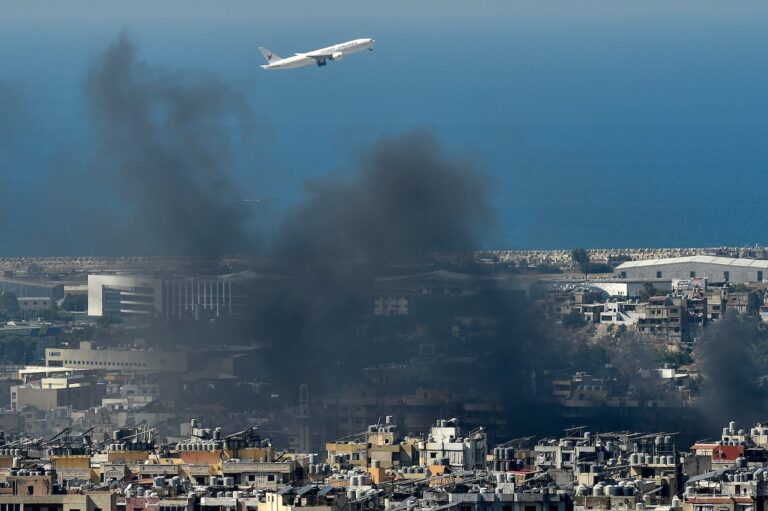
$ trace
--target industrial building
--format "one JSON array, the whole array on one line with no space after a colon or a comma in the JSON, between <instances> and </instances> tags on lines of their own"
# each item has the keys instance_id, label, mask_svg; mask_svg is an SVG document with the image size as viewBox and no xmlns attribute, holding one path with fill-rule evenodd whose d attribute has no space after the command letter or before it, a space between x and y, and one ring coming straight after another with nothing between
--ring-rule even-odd
<instances>
[{"instance_id":1,"label":"industrial building","mask_svg":"<svg viewBox=\"0 0 768 511\"><path fill-rule=\"evenodd\" d=\"M768 260L764 260L697 255L693 256L659 259L653 259L624 262L615 269L621 278L632 279L661 279L682 280L696 278L703 278L712 283L724 283L745 284L757 282L763 282L768 275Z\"/></svg>"},{"instance_id":2,"label":"industrial building","mask_svg":"<svg viewBox=\"0 0 768 511\"><path fill-rule=\"evenodd\" d=\"M13 293L17 298L36 297L44 297L53 301L58 300L64 297L64 284L60 282L50 281L28 278L0 277L0 292L8 292Z\"/></svg>"},{"instance_id":3,"label":"industrial building","mask_svg":"<svg viewBox=\"0 0 768 511\"><path fill-rule=\"evenodd\" d=\"M164 372L183 373L187 371L188 365L187 353L179 352L131 349L95 349L90 342L81 342L79 348L48 348L45 352L45 361L47 366L57 366L86 369L127 370L138 372Z\"/></svg>"},{"instance_id":4,"label":"industrial building","mask_svg":"<svg viewBox=\"0 0 768 511\"><path fill-rule=\"evenodd\" d=\"M158 314L161 310L162 298L160 280L152 277L139 275L88 275L88 315L97 317L114 315L129 316L142 316Z\"/></svg>"},{"instance_id":5,"label":"industrial building","mask_svg":"<svg viewBox=\"0 0 768 511\"><path fill-rule=\"evenodd\" d=\"M227 275L204 277L193 277L163 280L163 312L166 317L179 319L186 318L199 319L201 313L216 317L236 313L243 309L248 295L247 285L256 277L252 272L242 272Z\"/></svg>"},{"instance_id":6,"label":"industrial building","mask_svg":"<svg viewBox=\"0 0 768 511\"><path fill-rule=\"evenodd\" d=\"M52 300L47 297L23 297L18 299L19 307L23 312L49 310L52 308L53 304Z\"/></svg>"},{"instance_id":7,"label":"industrial building","mask_svg":"<svg viewBox=\"0 0 768 511\"><path fill-rule=\"evenodd\" d=\"M88 275L88 314L95 317L106 316L119 316L128 317L162 315L168 318L180 319L189 318L199 319L201 315L218 317L235 313L243 309L249 291L247 287L254 277L252 272L239 273L217 276L172 278L163 278L134 274Z\"/></svg>"},{"instance_id":8,"label":"industrial building","mask_svg":"<svg viewBox=\"0 0 768 511\"><path fill-rule=\"evenodd\" d=\"M76 409L86 409L96 405L100 402L104 392L104 386L97 385L95 380L81 375L67 375L43 378L38 382L19 385L11 387L11 409L20 410L26 407L34 408L38 410L45 411L61 407L72 407Z\"/></svg>"}]
</instances>

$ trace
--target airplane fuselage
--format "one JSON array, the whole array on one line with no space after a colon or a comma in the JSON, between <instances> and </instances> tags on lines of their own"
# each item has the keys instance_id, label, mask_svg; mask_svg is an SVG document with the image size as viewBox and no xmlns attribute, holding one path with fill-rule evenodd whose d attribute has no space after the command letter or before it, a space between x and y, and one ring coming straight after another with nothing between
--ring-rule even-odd
<instances>
[{"instance_id":1,"label":"airplane fuselage","mask_svg":"<svg viewBox=\"0 0 768 511\"><path fill-rule=\"evenodd\" d=\"M367 38L349 41L304 53L297 53L293 56L273 61L271 59L271 54L265 55L269 63L261 66L263 69L272 70L297 68L315 64L319 66L324 66L328 60L339 60L344 56L366 50L372 50L375 44L375 40Z\"/></svg>"}]
</instances>

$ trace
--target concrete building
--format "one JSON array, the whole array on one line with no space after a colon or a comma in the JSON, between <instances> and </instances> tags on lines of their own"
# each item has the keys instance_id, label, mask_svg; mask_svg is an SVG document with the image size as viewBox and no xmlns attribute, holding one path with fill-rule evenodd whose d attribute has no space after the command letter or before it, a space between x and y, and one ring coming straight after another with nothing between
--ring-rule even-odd
<instances>
[{"instance_id":1,"label":"concrete building","mask_svg":"<svg viewBox=\"0 0 768 511\"><path fill-rule=\"evenodd\" d=\"M11 489L11 494L0 494L0 509L11 511L116 511L117 494L110 491L103 491L83 493L68 493L59 485L56 472L14 471L7 478L7 482Z\"/></svg>"},{"instance_id":2,"label":"concrete building","mask_svg":"<svg viewBox=\"0 0 768 511\"><path fill-rule=\"evenodd\" d=\"M0 292L10 292L19 298L32 297L45 297L54 301L64 297L64 287L63 283L32 278L10 277L0 277Z\"/></svg>"},{"instance_id":3,"label":"concrete building","mask_svg":"<svg viewBox=\"0 0 768 511\"><path fill-rule=\"evenodd\" d=\"M426 441L419 442L419 450L422 465L447 465L455 468L468 470L481 469L485 467L485 458L488 451L485 432L481 430L475 430L464 436L456 418L448 420L438 420L431 429Z\"/></svg>"},{"instance_id":4,"label":"concrete building","mask_svg":"<svg viewBox=\"0 0 768 511\"><path fill-rule=\"evenodd\" d=\"M597 280L591 280L585 283L591 287L598 288L604 291L611 297L638 297L645 289L648 284L652 285L656 290L668 292L672 289L672 281L669 279L646 278L648 279L619 279Z\"/></svg>"},{"instance_id":5,"label":"concrete building","mask_svg":"<svg viewBox=\"0 0 768 511\"><path fill-rule=\"evenodd\" d=\"M22 312L29 312L49 310L53 307L53 302L51 298L47 297L22 297L18 299L19 307Z\"/></svg>"},{"instance_id":6,"label":"concrete building","mask_svg":"<svg viewBox=\"0 0 768 511\"><path fill-rule=\"evenodd\" d=\"M692 256L624 262L617 267L616 271L622 278L633 279L679 279L704 278L713 283L724 282L745 284L765 281L768 276L768 260L762 260L696 255Z\"/></svg>"},{"instance_id":7,"label":"concrete building","mask_svg":"<svg viewBox=\"0 0 768 511\"><path fill-rule=\"evenodd\" d=\"M634 301L630 302L607 302L603 304L604 306L600 316L600 323L631 326L636 325L641 315L640 310L644 309L644 305Z\"/></svg>"},{"instance_id":8,"label":"concrete building","mask_svg":"<svg viewBox=\"0 0 768 511\"><path fill-rule=\"evenodd\" d=\"M764 511L768 508L768 488L763 481L762 468L755 470L747 469L745 464L740 468L724 468L720 470L715 470L691 477L686 484L683 505L683 511Z\"/></svg>"},{"instance_id":9,"label":"concrete building","mask_svg":"<svg viewBox=\"0 0 768 511\"><path fill-rule=\"evenodd\" d=\"M398 434L398 428L392 421L392 416L386 416L384 424L370 425L365 435L364 441L357 440L328 442L325 447L328 454L326 462L337 469L342 466L379 467L385 469L403 466L409 466L418 464L419 456L415 439L399 439Z\"/></svg>"},{"instance_id":10,"label":"concrete building","mask_svg":"<svg viewBox=\"0 0 768 511\"><path fill-rule=\"evenodd\" d=\"M655 336L664 340L668 344L675 345L688 340L688 317L684 310L685 304L685 299L681 297L664 296L662 297L652 297L645 306L637 323L638 332Z\"/></svg>"},{"instance_id":11,"label":"concrete building","mask_svg":"<svg viewBox=\"0 0 768 511\"><path fill-rule=\"evenodd\" d=\"M88 315L97 317L106 315L133 316L149 316L163 314L168 318L181 319L198 319L203 315L216 317L241 312L245 309L251 289L251 284L257 276L251 272L243 272L226 275L199 277L171 278L167 279L135 274L97 275L88 275Z\"/></svg>"},{"instance_id":12,"label":"concrete building","mask_svg":"<svg viewBox=\"0 0 768 511\"><path fill-rule=\"evenodd\" d=\"M193 277L167 280L163 280L163 297L162 308L166 317L178 319L189 318L199 319L201 314L215 317L239 313L246 307L251 285L257 276L252 272L242 272L226 275L206 277Z\"/></svg>"},{"instance_id":13,"label":"concrete building","mask_svg":"<svg viewBox=\"0 0 768 511\"><path fill-rule=\"evenodd\" d=\"M449 503L436 508L442 511L568 511L573 509L573 498L566 494L525 491L511 491L504 492L476 494L464 493L450 493Z\"/></svg>"},{"instance_id":14,"label":"concrete building","mask_svg":"<svg viewBox=\"0 0 768 511\"><path fill-rule=\"evenodd\" d=\"M188 354L184 352L129 349L97 349L89 342L81 342L79 348L46 348L45 353L45 361L47 366L59 366L80 369L128 370L136 372L186 373L188 366Z\"/></svg>"},{"instance_id":15,"label":"concrete building","mask_svg":"<svg viewBox=\"0 0 768 511\"><path fill-rule=\"evenodd\" d=\"M96 317L113 315L128 316L150 316L161 313L162 308L162 288L160 280L152 277L139 275L88 275L88 315Z\"/></svg>"},{"instance_id":16,"label":"concrete building","mask_svg":"<svg viewBox=\"0 0 768 511\"><path fill-rule=\"evenodd\" d=\"M11 408L18 411L26 407L34 408L38 410L45 411L61 407L71 407L75 409L85 409L98 405L105 392L105 387L97 385L95 380L84 375L68 375L62 376L42 378L40 381L11 387Z\"/></svg>"}]
</instances>

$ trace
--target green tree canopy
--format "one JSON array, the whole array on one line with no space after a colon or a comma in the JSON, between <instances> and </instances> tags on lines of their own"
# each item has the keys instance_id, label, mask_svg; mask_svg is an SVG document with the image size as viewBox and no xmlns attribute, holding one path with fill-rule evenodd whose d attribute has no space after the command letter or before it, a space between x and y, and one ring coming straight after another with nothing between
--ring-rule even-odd
<instances>
[{"instance_id":1,"label":"green tree canopy","mask_svg":"<svg viewBox=\"0 0 768 511\"><path fill-rule=\"evenodd\" d=\"M20 313L20 309L17 297L14 293L5 291L0 294L0 317L7 319L13 319L18 317Z\"/></svg>"},{"instance_id":2,"label":"green tree canopy","mask_svg":"<svg viewBox=\"0 0 768 511\"><path fill-rule=\"evenodd\" d=\"M610 265L605 263L591 262L581 263L580 268L581 272L587 274L605 273L609 273L613 272L613 267Z\"/></svg>"},{"instance_id":3,"label":"green tree canopy","mask_svg":"<svg viewBox=\"0 0 768 511\"><path fill-rule=\"evenodd\" d=\"M61 309L66 311L75 312L85 312L87 309L88 299L87 295L83 294L67 294L62 303Z\"/></svg>"},{"instance_id":4,"label":"green tree canopy","mask_svg":"<svg viewBox=\"0 0 768 511\"><path fill-rule=\"evenodd\" d=\"M576 248L571 251L571 257L574 262L581 265L588 263L590 259L587 250L583 248Z\"/></svg>"}]
</instances>

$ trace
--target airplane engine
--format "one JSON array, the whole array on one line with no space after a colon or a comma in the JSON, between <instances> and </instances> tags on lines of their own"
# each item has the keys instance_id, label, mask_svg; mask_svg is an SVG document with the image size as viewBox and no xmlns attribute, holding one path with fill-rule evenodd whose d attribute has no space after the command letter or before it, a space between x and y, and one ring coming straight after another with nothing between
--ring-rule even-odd
<instances>
[{"instance_id":1,"label":"airplane engine","mask_svg":"<svg viewBox=\"0 0 768 511\"><path fill-rule=\"evenodd\" d=\"M343 53L341 52L336 52L332 54L331 59L334 60L341 60L343 57Z\"/></svg>"}]
</instances>

